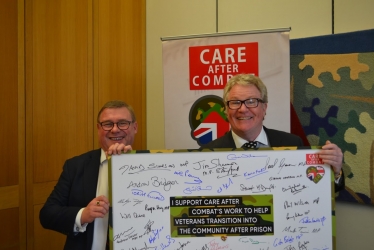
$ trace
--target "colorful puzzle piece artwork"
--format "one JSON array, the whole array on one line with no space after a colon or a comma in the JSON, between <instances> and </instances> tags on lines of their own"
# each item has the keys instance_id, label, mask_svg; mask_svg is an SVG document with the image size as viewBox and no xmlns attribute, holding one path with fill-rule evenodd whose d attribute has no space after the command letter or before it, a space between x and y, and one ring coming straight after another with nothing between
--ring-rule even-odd
<instances>
[{"instance_id":1,"label":"colorful puzzle piece artwork","mask_svg":"<svg viewBox=\"0 0 374 250\"><path fill-rule=\"evenodd\" d=\"M370 30L370 33L362 33L363 36L368 35L372 45L372 49L365 52L355 52L356 49L361 47L356 44L352 45L352 51L344 51L336 53L341 36L335 39L335 35L330 35L333 42L325 44L334 44L333 53L307 53L303 54L299 52L292 55L292 45L297 45L297 41L291 43L291 101L306 136L311 146L323 146L327 139L338 145L342 150L344 157L343 167L345 176L346 189L338 193L336 199L338 200L374 205L374 42L374 30ZM326 36L322 36L321 41L326 42ZM303 46L307 39L302 39ZM314 37L313 44L318 38ZM357 32L351 35L357 36ZM344 44L344 48L348 45Z\"/></svg>"}]
</instances>

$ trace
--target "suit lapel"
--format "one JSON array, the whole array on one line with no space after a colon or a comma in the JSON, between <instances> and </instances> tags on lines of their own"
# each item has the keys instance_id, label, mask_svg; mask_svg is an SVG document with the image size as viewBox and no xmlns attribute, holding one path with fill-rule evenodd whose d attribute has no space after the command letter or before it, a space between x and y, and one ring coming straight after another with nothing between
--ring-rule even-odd
<instances>
[{"instance_id":1,"label":"suit lapel","mask_svg":"<svg viewBox=\"0 0 374 250\"><path fill-rule=\"evenodd\" d=\"M236 148L235 142L233 138L232 131L231 131L225 135L226 139L225 137L225 146L226 144L228 148Z\"/></svg>"},{"instance_id":2,"label":"suit lapel","mask_svg":"<svg viewBox=\"0 0 374 250\"><path fill-rule=\"evenodd\" d=\"M95 150L93 151L84 167L84 175L83 179L84 183L84 198L87 204L94 198L96 197L96 193L98 177L99 170L100 166L100 162L101 150L99 149L100 150Z\"/></svg>"},{"instance_id":3,"label":"suit lapel","mask_svg":"<svg viewBox=\"0 0 374 250\"><path fill-rule=\"evenodd\" d=\"M84 185L83 198L85 199L85 203L87 204L93 199L96 197L97 184L100 165L100 163L101 149L100 149L92 151L84 167L84 172L83 177ZM93 228L94 222L87 225L87 250L90 250L92 246L93 238Z\"/></svg>"},{"instance_id":4,"label":"suit lapel","mask_svg":"<svg viewBox=\"0 0 374 250\"><path fill-rule=\"evenodd\" d=\"M264 125L264 130L267 135L268 140L270 144L269 146L272 147L277 147L281 145L282 145L282 141L280 137L273 134L274 133L270 130L268 130Z\"/></svg>"}]
</instances>

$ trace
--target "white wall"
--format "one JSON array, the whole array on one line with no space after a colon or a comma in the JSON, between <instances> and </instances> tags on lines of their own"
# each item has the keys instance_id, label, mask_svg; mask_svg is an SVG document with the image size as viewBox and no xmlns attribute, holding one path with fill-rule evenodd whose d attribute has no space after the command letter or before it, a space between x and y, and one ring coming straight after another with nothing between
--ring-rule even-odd
<instances>
[{"instance_id":1,"label":"white wall","mask_svg":"<svg viewBox=\"0 0 374 250\"><path fill-rule=\"evenodd\" d=\"M163 149L165 148L163 88L162 51L161 37L186 35L208 33L214 33L216 25L215 18L216 9L215 4L216 0L147 0L146 5L146 68L147 88L146 92L147 96L147 149Z\"/></svg>"},{"instance_id":2,"label":"white wall","mask_svg":"<svg viewBox=\"0 0 374 250\"><path fill-rule=\"evenodd\" d=\"M146 34L147 38L146 45L147 63L146 67L147 85L147 149L161 149L165 148L164 137L164 114L162 64L162 54L161 37L223 32L291 27L290 39L332 34L332 1L324 0L209 0L147 0L146 12ZM347 203L337 203L336 208L337 220L336 224L337 230L337 249L341 250L362 249L374 249L374 207ZM335 0L335 18L334 29L335 33L341 33L374 28L374 0ZM216 21L216 11L218 1L218 25Z\"/></svg>"}]
</instances>

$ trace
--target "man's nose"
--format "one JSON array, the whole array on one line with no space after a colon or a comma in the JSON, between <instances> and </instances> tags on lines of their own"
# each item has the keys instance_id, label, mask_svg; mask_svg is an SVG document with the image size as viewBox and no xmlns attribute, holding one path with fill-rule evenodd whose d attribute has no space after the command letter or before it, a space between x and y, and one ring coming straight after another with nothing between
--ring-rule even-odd
<instances>
[{"instance_id":1,"label":"man's nose","mask_svg":"<svg viewBox=\"0 0 374 250\"><path fill-rule=\"evenodd\" d=\"M113 131L113 130L116 131L120 131L120 128L118 127L118 123L114 123L113 126L114 127L110 130Z\"/></svg>"}]
</instances>

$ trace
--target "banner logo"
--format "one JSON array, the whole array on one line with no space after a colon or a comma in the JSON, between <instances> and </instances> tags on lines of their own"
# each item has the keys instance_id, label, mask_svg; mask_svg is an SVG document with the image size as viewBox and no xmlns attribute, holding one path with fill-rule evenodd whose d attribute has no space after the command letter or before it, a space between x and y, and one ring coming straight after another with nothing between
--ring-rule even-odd
<instances>
[{"instance_id":1,"label":"banner logo","mask_svg":"<svg viewBox=\"0 0 374 250\"><path fill-rule=\"evenodd\" d=\"M248 73L258 76L258 42L252 43L228 44L221 45L199 46L189 48L189 58L190 90L204 90L223 89L227 81L234 75L241 73Z\"/></svg>"},{"instance_id":2,"label":"banner logo","mask_svg":"<svg viewBox=\"0 0 374 250\"><path fill-rule=\"evenodd\" d=\"M225 107L222 98L214 95L208 95L202 97L195 101L190 110L189 117L190 126L191 130L191 137L201 146L224 135L228 131L230 130L230 126L226 116L224 112Z\"/></svg>"},{"instance_id":3,"label":"banner logo","mask_svg":"<svg viewBox=\"0 0 374 250\"><path fill-rule=\"evenodd\" d=\"M306 154L306 164L308 165L323 164L323 163L322 159L320 159L318 154Z\"/></svg>"}]
</instances>

